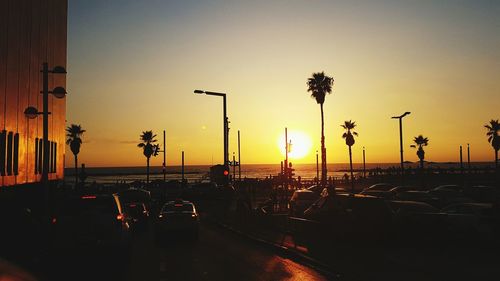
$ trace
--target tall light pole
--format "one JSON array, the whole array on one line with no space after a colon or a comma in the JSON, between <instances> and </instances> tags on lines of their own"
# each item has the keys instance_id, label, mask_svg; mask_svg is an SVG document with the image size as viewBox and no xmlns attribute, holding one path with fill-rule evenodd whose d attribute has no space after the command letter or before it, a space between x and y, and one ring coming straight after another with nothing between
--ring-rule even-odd
<instances>
[{"instance_id":1,"label":"tall light pole","mask_svg":"<svg viewBox=\"0 0 500 281\"><path fill-rule=\"evenodd\" d=\"M468 168L468 172L469 174L471 169L470 160L470 145L468 142L467 147L467 158Z\"/></svg>"},{"instance_id":2,"label":"tall light pole","mask_svg":"<svg viewBox=\"0 0 500 281\"><path fill-rule=\"evenodd\" d=\"M363 178L366 178L366 168L365 153L365 148L363 145Z\"/></svg>"},{"instance_id":3,"label":"tall light pole","mask_svg":"<svg viewBox=\"0 0 500 281\"><path fill-rule=\"evenodd\" d=\"M318 154L318 150L316 150L316 183L318 186L319 182L319 163Z\"/></svg>"},{"instance_id":4,"label":"tall light pole","mask_svg":"<svg viewBox=\"0 0 500 281\"><path fill-rule=\"evenodd\" d=\"M162 167L163 177L163 181L166 182L166 132L167 131L163 130L163 163Z\"/></svg>"},{"instance_id":5,"label":"tall light pole","mask_svg":"<svg viewBox=\"0 0 500 281\"><path fill-rule=\"evenodd\" d=\"M402 119L406 116L410 114L412 112L405 112L405 113L399 116L394 116L390 118L395 119L399 119L399 125L400 143L400 157L401 173L401 177L403 183L404 181L404 167L403 150L403 146L402 127Z\"/></svg>"},{"instance_id":6,"label":"tall light pole","mask_svg":"<svg viewBox=\"0 0 500 281\"><path fill-rule=\"evenodd\" d=\"M38 115L42 115L43 119L43 150L42 173L41 181L46 193L46 210L48 213L49 201L49 189L48 184L49 162L50 157L49 156L50 150L48 138L48 116L50 113L48 110L48 95L51 94L57 98L61 99L65 97L67 93L63 87L56 87L51 91L49 91L48 86L48 77L49 73L58 74L65 74L67 73L64 67L60 66L55 66L53 69L49 70L48 63L44 62L42 65L42 70L40 71L42 74L42 85L43 105L42 112L40 112L34 107L27 107L24 112L25 116L30 119L35 119Z\"/></svg>"},{"instance_id":7,"label":"tall light pole","mask_svg":"<svg viewBox=\"0 0 500 281\"><path fill-rule=\"evenodd\" d=\"M199 90L194 90L194 93L199 94L203 94L215 96L221 96L223 99L223 137L224 155L223 160L224 158L224 166L227 167L229 162L228 145L228 132L229 130L228 125L228 121L226 103L226 94L224 93L213 92L209 91Z\"/></svg>"}]
</instances>

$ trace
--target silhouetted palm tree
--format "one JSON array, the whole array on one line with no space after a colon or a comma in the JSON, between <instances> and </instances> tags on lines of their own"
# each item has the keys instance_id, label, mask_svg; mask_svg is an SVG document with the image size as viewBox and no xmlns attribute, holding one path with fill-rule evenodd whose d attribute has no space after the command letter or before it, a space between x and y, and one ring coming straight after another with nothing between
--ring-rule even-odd
<instances>
[{"instance_id":1,"label":"silhouetted palm tree","mask_svg":"<svg viewBox=\"0 0 500 281\"><path fill-rule=\"evenodd\" d=\"M354 136L358 136L357 132L353 131L356 126L355 122L354 122L350 120L349 121L345 121L343 125L340 126L346 130L342 136L342 138L344 138L349 149L350 168L351 178L351 193L354 194L354 178L353 174L352 157L352 152L351 148L355 143L355 141Z\"/></svg>"},{"instance_id":2,"label":"silhouetted palm tree","mask_svg":"<svg viewBox=\"0 0 500 281\"><path fill-rule=\"evenodd\" d=\"M322 166L321 183L324 187L326 185L327 173L326 153L324 131L324 123L323 102L324 104L326 94L330 94L332 90L332 87L334 80L333 78L325 75L324 72L320 72L316 73L313 73L311 78L308 78L307 84L308 88L307 92L312 92L311 97L315 98L318 104L320 104L321 116L321 152Z\"/></svg>"},{"instance_id":3,"label":"silhouetted palm tree","mask_svg":"<svg viewBox=\"0 0 500 281\"><path fill-rule=\"evenodd\" d=\"M66 128L66 135L67 137L66 144L70 145L71 150L74 155L75 163L75 187L77 187L78 183L78 156L82 142L81 135L86 131L82 129L81 125L72 124Z\"/></svg>"},{"instance_id":4,"label":"silhouetted palm tree","mask_svg":"<svg viewBox=\"0 0 500 281\"><path fill-rule=\"evenodd\" d=\"M157 140L155 139L156 135L154 135L152 131L143 131L142 136L141 134L140 138L142 142L138 144L138 147L143 148L143 153L144 155L147 159L147 182L145 183L149 184L149 173L150 161L150 157L154 155L155 156L157 155L160 149L158 144L154 144Z\"/></svg>"},{"instance_id":5,"label":"silhouetted palm tree","mask_svg":"<svg viewBox=\"0 0 500 281\"><path fill-rule=\"evenodd\" d=\"M499 130L500 132L500 128L499 119L495 120L491 119L490 124L483 125L488 131L486 135L488 136L488 142L490 142L495 152L495 168L498 168L498 152L500 149L500 137L498 134Z\"/></svg>"},{"instance_id":6,"label":"silhouetted palm tree","mask_svg":"<svg viewBox=\"0 0 500 281\"><path fill-rule=\"evenodd\" d=\"M417 145L412 145L412 147L416 148L418 145L417 155L420 160L420 167L423 172L424 164L425 152L423 149L423 147L428 145L428 141L429 141L427 137L422 137L424 136L420 135L419 136L414 138L414 143Z\"/></svg>"}]
</instances>

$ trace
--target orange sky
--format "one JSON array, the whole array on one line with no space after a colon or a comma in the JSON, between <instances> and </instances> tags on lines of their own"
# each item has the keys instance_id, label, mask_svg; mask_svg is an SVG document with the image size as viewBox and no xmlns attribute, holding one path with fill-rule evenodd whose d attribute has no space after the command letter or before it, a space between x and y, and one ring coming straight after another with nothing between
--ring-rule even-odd
<instances>
[{"instance_id":1,"label":"orange sky","mask_svg":"<svg viewBox=\"0 0 500 281\"><path fill-rule=\"evenodd\" d=\"M216 164L222 161L222 98L193 94L194 88L227 93L230 124L230 153L236 151L237 129L242 131L242 163L278 163L283 158L277 143L286 128L303 133L311 138L311 152L294 163L313 163L320 144L320 108L307 92L306 81L313 72L324 71L335 79L333 91L325 100L325 130L328 162L348 162L348 151L343 139L341 124L346 120L356 120L359 136L353 149L353 162L362 162L362 147L366 146L367 162L399 162L399 140L398 121L389 118L410 110L412 114L404 118L405 160L416 161L415 150L409 147L412 137L422 134L430 139L425 155L428 161L458 161L459 145L471 144L471 161L489 161L493 159L493 150L487 142L483 125L491 119L499 119L500 61L499 3L489 1L414 1L410 3L395 1L359 1L339 3L330 1L212 1L205 3L190 1L152 1L146 4L140 1L70 1L68 29L68 74L67 123L81 124L87 131L78 161L89 166L127 166L144 165L145 159L137 145L142 130L153 130L161 141L162 129L167 131L167 165L180 165L181 150L185 150L187 164ZM68 167L73 163L71 152L67 148L66 161ZM151 165L161 165L162 157L156 157Z\"/></svg>"}]
</instances>

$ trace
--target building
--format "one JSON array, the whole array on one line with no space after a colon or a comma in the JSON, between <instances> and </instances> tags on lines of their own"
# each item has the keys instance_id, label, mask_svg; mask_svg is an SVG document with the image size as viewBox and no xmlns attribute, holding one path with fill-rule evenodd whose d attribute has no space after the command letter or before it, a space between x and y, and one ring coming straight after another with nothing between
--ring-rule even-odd
<instances>
[{"instance_id":1,"label":"building","mask_svg":"<svg viewBox=\"0 0 500 281\"><path fill-rule=\"evenodd\" d=\"M43 155L42 141L43 129L42 115L34 119L28 119L24 114L25 108L32 106L43 111L42 96L42 63L47 62L50 70L55 66L62 66L66 69L67 53L67 0L1 0L0 5L0 161L1 187L37 182L41 180L42 164L43 157L49 157L49 180L62 179L64 175L65 131L65 119L66 103L65 98L58 99L49 94L49 131L50 151L49 155ZM66 75L56 74L49 74L49 90L59 86L66 88Z\"/></svg>"}]
</instances>

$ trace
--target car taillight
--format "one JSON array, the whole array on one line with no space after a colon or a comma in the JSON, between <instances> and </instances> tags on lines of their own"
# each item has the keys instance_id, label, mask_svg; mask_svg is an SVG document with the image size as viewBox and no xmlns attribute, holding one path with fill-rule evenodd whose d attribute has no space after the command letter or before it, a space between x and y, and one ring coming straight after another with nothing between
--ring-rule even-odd
<instances>
[{"instance_id":1,"label":"car taillight","mask_svg":"<svg viewBox=\"0 0 500 281\"><path fill-rule=\"evenodd\" d=\"M124 215L122 214L118 214L116 218L118 220L123 220L124 219Z\"/></svg>"},{"instance_id":2,"label":"car taillight","mask_svg":"<svg viewBox=\"0 0 500 281\"><path fill-rule=\"evenodd\" d=\"M56 224L57 222L57 218L53 217L55 218L52 218L51 222L52 224Z\"/></svg>"},{"instance_id":3,"label":"car taillight","mask_svg":"<svg viewBox=\"0 0 500 281\"><path fill-rule=\"evenodd\" d=\"M196 218L198 216L196 214L192 214L191 216L192 218Z\"/></svg>"}]
</instances>

